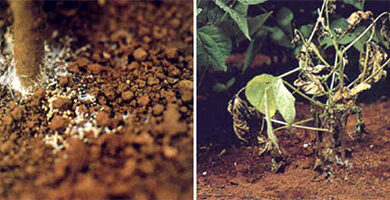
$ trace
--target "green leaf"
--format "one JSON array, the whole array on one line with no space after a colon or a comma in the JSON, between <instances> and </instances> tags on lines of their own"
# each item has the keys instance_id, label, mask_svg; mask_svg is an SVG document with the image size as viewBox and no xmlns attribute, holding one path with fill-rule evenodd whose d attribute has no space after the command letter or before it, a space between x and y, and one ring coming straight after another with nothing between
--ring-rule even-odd
<instances>
[{"instance_id":1,"label":"green leaf","mask_svg":"<svg viewBox=\"0 0 390 200\"><path fill-rule=\"evenodd\" d=\"M271 75L263 74L255 77L247 83L245 91L246 97L251 104L263 114L265 115L267 124L267 133L268 137L272 142L275 145L276 149L279 149L278 141L277 138L273 132L273 128L272 126L271 119L275 114L277 110L278 110L286 122L291 125L295 119L295 99L292 95L284 85L282 79Z\"/></svg>"},{"instance_id":2,"label":"green leaf","mask_svg":"<svg viewBox=\"0 0 390 200\"><path fill-rule=\"evenodd\" d=\"M235 77L232 77L231 80L230 78L226 84L226 87L227 89L231 87L235 82L236 81Z\"/></svg>"},{"instance_id":3,"label":"green leaf","mask_svg":"<svg viewBox=\"0 0 390 200\"><path fill-rule=\"evenodd\" d=\"M242 73L244 73L250 65L255 57L257 52L261 47L263 43L264 39L264 37L258 37L260 38L255 38L252 40L245 53L245 56L244 65L242 69Z\"/></svg>"},{"instance_id":4,"label":"green leaf","mask_svg":"<svg viewBox=\"0 0 390 200\"><path fill-rule=\"evenodd\" d=\"M255 77L247 83L245 91L246 92L246 96L249 102L258 110L262 113L265 114L269 114L270 118L274 116L277 110L276 104L275 104L272 86L276 78L274 76L266 74L265 74L260 75ZM266 107L267 105L267 109L266 111Z\"/></svg>"},{"instance_id":5,"label":"green leaf","mask_svg":"<svg viewBox=\"0 0 390 200\"><path fill-rule=\"evenodd\" d=\"M263 3L267 1L268 0L238 0L239 2L247 5L254 5Z\"/></svg>"},{"instance_id":6,"label":"green leaf","mask_svg":"<svg viewBox=\"0 0 390 200\"><path fill-rule=\"evenodd\" d=\"M345 18L338 18L332 22L330 26L332 30L337 32L340 33L344 32L348 27L348 24ZM356 31L352 31L354 32L348 33L342 38L337 41L338 43L339 44L343 44L341 45L347 44L354 40L357 36L357 35ZM324 46L324 48L327 48L333 45L332 39L328 36L326 36L321 40L320 45Z\"/></svg>"},{"instance_id":7,"label":"green leaf","mask_svg":"<svg viewBox=\"0 0 390 200\"><path fill-rule=\"evenodd\" d=\"M289 38L282 29L281 29L277 27L267 27L271 34L270 36L272 40L276 43L280 45L288 48L292 48L294 47Z\"/></svg>"},{"instance_id":8,"label":"green leaf","mask_svg":"<svg viewBox=\"0 0 390 200\"><path fill-rule=\"evenodd\" d=\"M241 14L235 10L226 5L220 0L215 0L216 5L229 14L231 18L235 21L238 26L243 34L250 40L251 40L251 38L249 34L249 31L247 19L246 15Z\"/></svg>"},{"instance_id":9,"label":"green leaf","mask_svg":"<svg viewBox=\"0 0 390 200\"><path fill-rule=\"evenodd\" d=\"M371 34L372 31L370 29L361 39L354 44L354 47L360 52L363 48L365 43L369 38ZM365 27L364 26L360 26L358 27L357 27L353 33L355 37L355 38L359 36L365 29Z\"/></svg>"},{"instance_id":10,"label":"green leaf","mask_svg":"<svg viewBox=\"0 0 390 200\"><path fill-rule=\"evenodd\" d=\"M248 19L249 31L251 37L254 38L252 37L258 33L256 32L259 32L263 26L266 20L271 16L272 12L273 11L266 13L253 17L249 17Z\"/></svg>"},{"instance_id":11,"label":"green leaf","mask_svg":"<svg viewBox=\"0 0 390 200\"><path fill-rule=\"evenodd\" d=\"M217 82L213 87L213 91L219 93L225 91L226 91L226 87L225 84Z\"/></svg>"},{"instance_id":12,"label":"green leaf","mask_svg":"<svg viewBox=\"0 0 390 200\"><path fill-rule=\"evenodd\" d=\"M299 28L299 30L303 35L305 38L309 38L314 26L313 24L306 24L308 25L304 25Z\"/></svg>"},{"instance_id":13,"label":"green leaf","mask_svg":"<svg viewBox=\"0 0 390 200\"><path fill-rule=\"evenodd\" d=\"M258 43L256 39L253 39L247 49L245 53L245 57L244 64L242 71L243 74L249 66L253 60L255 56L256 52L255 54L255 45Z\"/></svg>"},{"instance_id":14,"label":"green leaf","mask_svg":"<svg viewBox=\"0 0 390 200\"><path fill-rule=\"evenodd\" d=\"M364 0L342 0L343 3L351 5L360 10L363 10L364 6Z\"/></svg>"},{"instance_id":15,"label":"green leaf","mask_svg":"<svg viewBox=\"0 0 390 200\"><path fill-rule=\"evenodd\" d=\"M220 30L215 26L204 26L198 29L197 46L197 56L199 65L211 65L215 69L225 71L227 71L227 67L225 63L226 59L231 55L232 43L229 37L227 36Z\"/></svg>"},{"instance_id":16,"label":"green leaf","mask_svg":"<svg viewBox=\"0 0 390 200\"><path fill-rule=\"evenodd\" d=\"M291 23L292 21L294 16L292 11L289 9L285 7L282 7L277 14L276 19L279 25L283 27L287 28L291 27Z\"/></svg>"},{"instance_id":17,"label":"green leaf","mask_svg":"<svg viewBox=\"0 0 390 200\"><path fill-rule=\"evenodd\" d=\"M220 9L216 7L215 7L211 9L208 9L204 12L207 12L206 17L207 15L208 24L214 25L218 26L218 24L222 18L224 14L224 12ZM226 18L225 19L226 21Z\"/></svg>"},{"instance_id":18,"label":"green leaf","mask_svg":"<svg viewBox=\"0 0 390 200\"><path fill-rule=\"evenodd\" d=\"M282 79L268 74L263 74L253 78L253 79L249 81L246 87L246 96L249 102L261 112L266 115L268 111L269 117L273 117L277 110L281 114L284 120L290 125L295 119L295 99L289 91L284 85ZM267 105L267 110L265 109Z\"/></svg>"},{"instance_id":19,"label":"green leaf","mask_svg":"<svg viewBox=\"0 0 390 200\"><path fill-rule=\"evenodd\" d=\"M233 77L227 81L226 84L218 82L213 86L213 91L216 92L222 92L227 90L234 84L236 80L235 77Z\"/></svg>"}]
</instances>

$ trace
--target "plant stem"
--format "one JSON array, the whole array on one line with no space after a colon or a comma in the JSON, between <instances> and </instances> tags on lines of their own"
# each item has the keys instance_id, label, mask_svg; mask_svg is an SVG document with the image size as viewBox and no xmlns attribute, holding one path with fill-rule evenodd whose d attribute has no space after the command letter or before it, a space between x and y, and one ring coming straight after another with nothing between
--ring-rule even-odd
<instances>
[{"instance_id":1,"label":"plant stem","mask_svg":"<svg viewBox=\"0 0 390 200\"><path fill-rule=\"evenodd\" d=\"M313 118L311 118L303 120L293 123L293 125L297 125L305 123L313 120ZM290 126L286 125L275 129L274 128L274 132L275 132L282 129L287 128Z\"/></svg>"},{"instance_id":2,"label":"plant stem","mask_svg":"<svg viewBox=\"0 0 390 200\"><path fill-rule=\"evenodd\" d=\"M29 88L39 82L41 67L43 66L44 52L44 38L43 34L44 26L44 19L41 10L41 6L42 2L38 1L22 0L10 0L10 6L13 13L14 21L14 39L15 43L14 46L15 68L15 72L18 79L20 80L22 88Z\"/></svg>"},{"instance_id":3,"label":"plant stem","mask_svg":"<svg viewBox=\"0 0 390 200\"><path fill-rule=\"evenodd\" d=\"M317 131L330 132L330 130L321 128L318 128L305 126L294 124L293 124L290 126L297 128L299 128L304 129ZM287 123L279 120L274 119L270 119L272 120L270 121L278 124L287 125Z\"/></svg>"},{"instance_id":4,"label":"plant stem","mask_svg":"<svg viewBox=\"0 0 390 200\"><path fill-rule=\"evenodd\" d=\"M283 74L278 76L280 78L282 78L292 74L300 70L300 67L296 67L296 68L287 72Z\"/></svg>"},{"instance_id":5,"label":"plant stem","mask_svg":"<svg viewBox=\"0 0 390 200\"><path fill-rule=\"evenodd\" d=\"M310 42L314 36L316 31L317 31L318 27L318 26L321 21L320 19L322 19L322 14L325 7L325 5L327 2L328 1L324 0L324 2L322 6L320 11L319 12L319 17L317 19L316 23L310 36L308 40L308 42Z\"/></svg>"}]
</instances>

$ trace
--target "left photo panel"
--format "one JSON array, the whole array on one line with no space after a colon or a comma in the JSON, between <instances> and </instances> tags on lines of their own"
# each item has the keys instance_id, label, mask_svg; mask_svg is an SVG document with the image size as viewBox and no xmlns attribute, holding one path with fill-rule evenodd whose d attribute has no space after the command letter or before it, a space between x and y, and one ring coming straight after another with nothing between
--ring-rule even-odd
<instances>
[{"instance_id":1,"label":"left photo panel","mask_svg":"<svg viewBox=\"0 0 390 200\"><path fill-rule=\"evenodd\" d=\"M87 1L1 0L0 6L0 199L193 199L193 123L194 119L193 78L194 61L193 54L193 0L170 1L91 0Z\"/></svg>"}]
</instances>

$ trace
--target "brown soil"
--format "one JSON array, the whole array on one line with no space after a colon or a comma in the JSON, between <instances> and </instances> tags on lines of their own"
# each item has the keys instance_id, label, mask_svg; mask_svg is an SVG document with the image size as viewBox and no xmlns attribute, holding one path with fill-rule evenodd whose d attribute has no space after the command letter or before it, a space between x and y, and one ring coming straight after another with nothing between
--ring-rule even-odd
<instances>
[{"instance_id":1,"label":"brown soil","mask_svg":"<svg viewBox=\"0 0 390 200\"><path fill-rule=\"evenodd\" d=\"M2 89L0 107L0 199L192 199L193 189L193 107L192 99L193 61L193 9L192 1L169 2L89 1L66 6L52 7L46 5L45 9L55 12L48 15L50 25L78 39L73 44L73 49L81 49L72 60L68 61L68 73L50 81L49 86L35 90L33 95L21 100L12 99L12 93ZM5 29L4 19L0 29Z\"/></svg>"},{"instance_id":2,"label":"brown soil","mask_svg":"<svg viewBox=\"0 0 390 200\"><path fill-rule=\"evenodd\" d=\"M354 139L349 140L347 146L352 149L352 167L348 169L338 169L330 174L313 171L314 157L312 147L304 148L303 144L311 142L310 135L313 133L297 130L296 135L287 135L279 134L280 143L287 153L286 165L283 171L276 173L271 173L271 159L269 155L263 156L257 156L258 151L255 144L231 146L215 144L198 146L197 191L198 199L390 199L390 125L390 117L387 112L390 107L390 98L385 98L371 103L363 104L363 115L369 135L365 135L361 142ZM308 115L309 111L308 106L298 105L299 116ZM353 136L354 127L351 119L347 131Z\"/></svg>"}]
</instances>

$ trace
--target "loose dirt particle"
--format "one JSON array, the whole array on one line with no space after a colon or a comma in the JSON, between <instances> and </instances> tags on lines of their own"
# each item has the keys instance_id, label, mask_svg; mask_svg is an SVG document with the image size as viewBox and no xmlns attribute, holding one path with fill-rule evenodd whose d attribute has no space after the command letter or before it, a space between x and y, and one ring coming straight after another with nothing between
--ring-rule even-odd
<instances>
[{"instance_id":1,"label":"loose dirt particle","mask_svg":"<svg viewBox=\"0 0 390 200\"><path fill-rule=\"evenodd\" d=\"M43 88L39 88L34 91L34 96L33 94L34 98L41 99L45 96L45 90Z\"/></svg>"},{"instance_id":2,"label":"loose dirt particle","mask_svg":"<svg viewBox=\"0 0 390 200\"><path fill-rule=\"evenodd\" d=\"M176 148L168 146L164 146L163 149L163 153L165 157L170 158L176 157L178 153L178 150Z\"/></svg>"},{"instance_id":3,"label":"loose dirt particle","mask_svg":"<svg viewBox=\"0 0 390 200\"><path fill-rule=\"evenodd\" d=\"M96 115L97 125L101 127L108 126L112 123L111 122L110 117L108 113L103 111L101 111Z\"/></svg>"},{"instance_id":4,"label":"loose dirt particle","mask_svg":"<svg viewBox=\"0 0 390 200\"><path fill-rule=\"evenodd\" d=\"M156 104L153 108L153 114L157 116L158 115L159 115L163 112L164 108L164 106L160 104Z\"/></svg>"},{"instance_id":5,"label":"loose dirt particle","mask_svg":"<svg viewBox=\"0 0 390 200\"><path fill-rule=\"evenodd\" d=\"M52 105L54 109L57 109L64 110L68 109L71 104L71 100L68 98L62 97L60 97L58 98L52 102Z\"/></svg>"},{"instance_id":6,"label":"loose dirt particle","mask_svg":"<svg viewBox=\"0 0 390 200\"><path fill-rule=\"evenodd\" d=\"M154 172L155 169L154 164L152 161L148 160L145 160L141 162L138 167L142 172L146 174L150 174Z\"/></svg>"},{"instance_id":7,"label":"loose dirt particle","mask_svg":"<svg viewBox=\"0 0 390 200\"><path fill-rule=\"evenodd\" d=\"M70 76L61 76L59 79L59 84L64 87L68 86L69 83L71 78Z\"/></svg>"},{"instance_id":8,"label":"loose dirt particle","mask_svg":"<svg viewBox=\"0 0 390 200\"><path fill-rule=\"evenodd\" d=\"M96 64L89 64L87 68L90 73L95 75L100 74L104 69L105 71L105 67L101 66L103 65L98 64L94 63Z\"/></svg>"},{"instance_id":9,"label":"loose dirt particle","mask_svg":"<svg viewBox=\"0 0 390 200\"><path fill-rule=\"evenodd\" d=\"M150 100L148 96L144 95L144 96L139 97L137 101L138 104L142 106L146 106L149 102Z\"/></svg>"},{"instance_id":10,"label":"loose dirt particle","mask_svg":"<svg viewBox=\"0 0 390 200\"><path fill-rule=\"evenodd\" d=\"M168 47L165 49L165 53L169 59L171 59L176 57L178 53L178 49L174 47Z\"/></svg>"},{"instance_id":11,"label":"loose dirt particle","mask_svg":"<svg viewBox=\"0 0 390 200\"><path fill-rule=\"evenodd\" d=\"M138 62L132 61L134 62L132 62L127 66L127 70L130 71L135 69L138 68L138 64L139 66Z\"/></svg>"},{"instance_id":12,"label":"loose dirt particle","mask_svg":"<svg viewBox=\"0 0 390 200\"><path fill-rule=\"evenodd\" d=\"M128 101L132 100L133 96L134 98L134 93L131 91L127 91L123 92L121 96L124 101Z\"/></svg>"},{"instance_id":13,"label":"loose dirt particle","mask_svg":"<svg viewBox=\"0 0 390 200\"><path fill-rule=\"evenodd\" d=\"M11 112L11 114L10 112L12 118L16 121L18 121L22 119L24 109L22 108L24 107L18 106L14 108Z\"/></svg>"},{"instance_id":14,"label":"loose dirt particle","mask_svg":"<svg viewBox=\"0 0 390 200\"><path fill-rule=\"evenodd\" d=\"M144 61L148 55L146 51L144 49L140 48L136 49L133 53L133 57L138 61Z\"/></svg>"},{"instance_id":15,"label":"loose dirt particle","mask_svg":"<svg viewBox=\"0 0 390 200\"><path fill-rule=\"evenodd\" d=\"M132 159L128 159L125 163L125 164L120 173L121 173L121 176L125 178L130 177L132 176L135 171L137 162L135 161L137 160Z\"/></svg>"},{"instance_id":16,"label":"loose dirt particle","mask_svg":"<svg viewBox=\"0 0 390 200\"><path fill-rule=\"evenodd\" d=\"M179 82L177 86L181 96L181 98L184 102L188 102L192 101L193 97L193 82L188 80L183 80Z\"/></svg>"},{"instance_id":17,"label":"loose dirt particle","mask_svg":"<svg viewBox=\"0 0 390 200\"><path fill-rule=\"evenodd\" d=\"M148 82L148 85L152 86L153 85L157 85L161 82L156 78L152 77L148 77L147 84Z\"/></svg>"},{"instance_id":18,"label":"loose dirt particle","mask_svg":"<svg viewBox=\"0 0 390 200\"><path fill-rule=\"evenodd\" d=\"M13 120L11 116L7 115L5 115L2 120L3 120L4 124L4 125L9 126L12 124Z\"/></svg>"},{"instance_id":19,"label":"loose dirt particle","mask_svg":"<svg viewBox=\"0 0 390 200\"><path fill-rule=\"evenodd\" d=\"M82 58L78 58L75 62L75 64L81 67L84 67L88 65L90 61L88 61L90 60L84 57L80 57Z\"/></svg>"},{"instance_id":20,"label":"loose dirt particle","mask_svg":"<svg viewBox=\"0 0 390 200\"><path fill-rule=\"evenodd\" d=\"M58 130L65 129L67 127L68 121L64 118L60 116L54 116L49 125L49 128L52 130Z\"/></svg>"}]
</instances>

